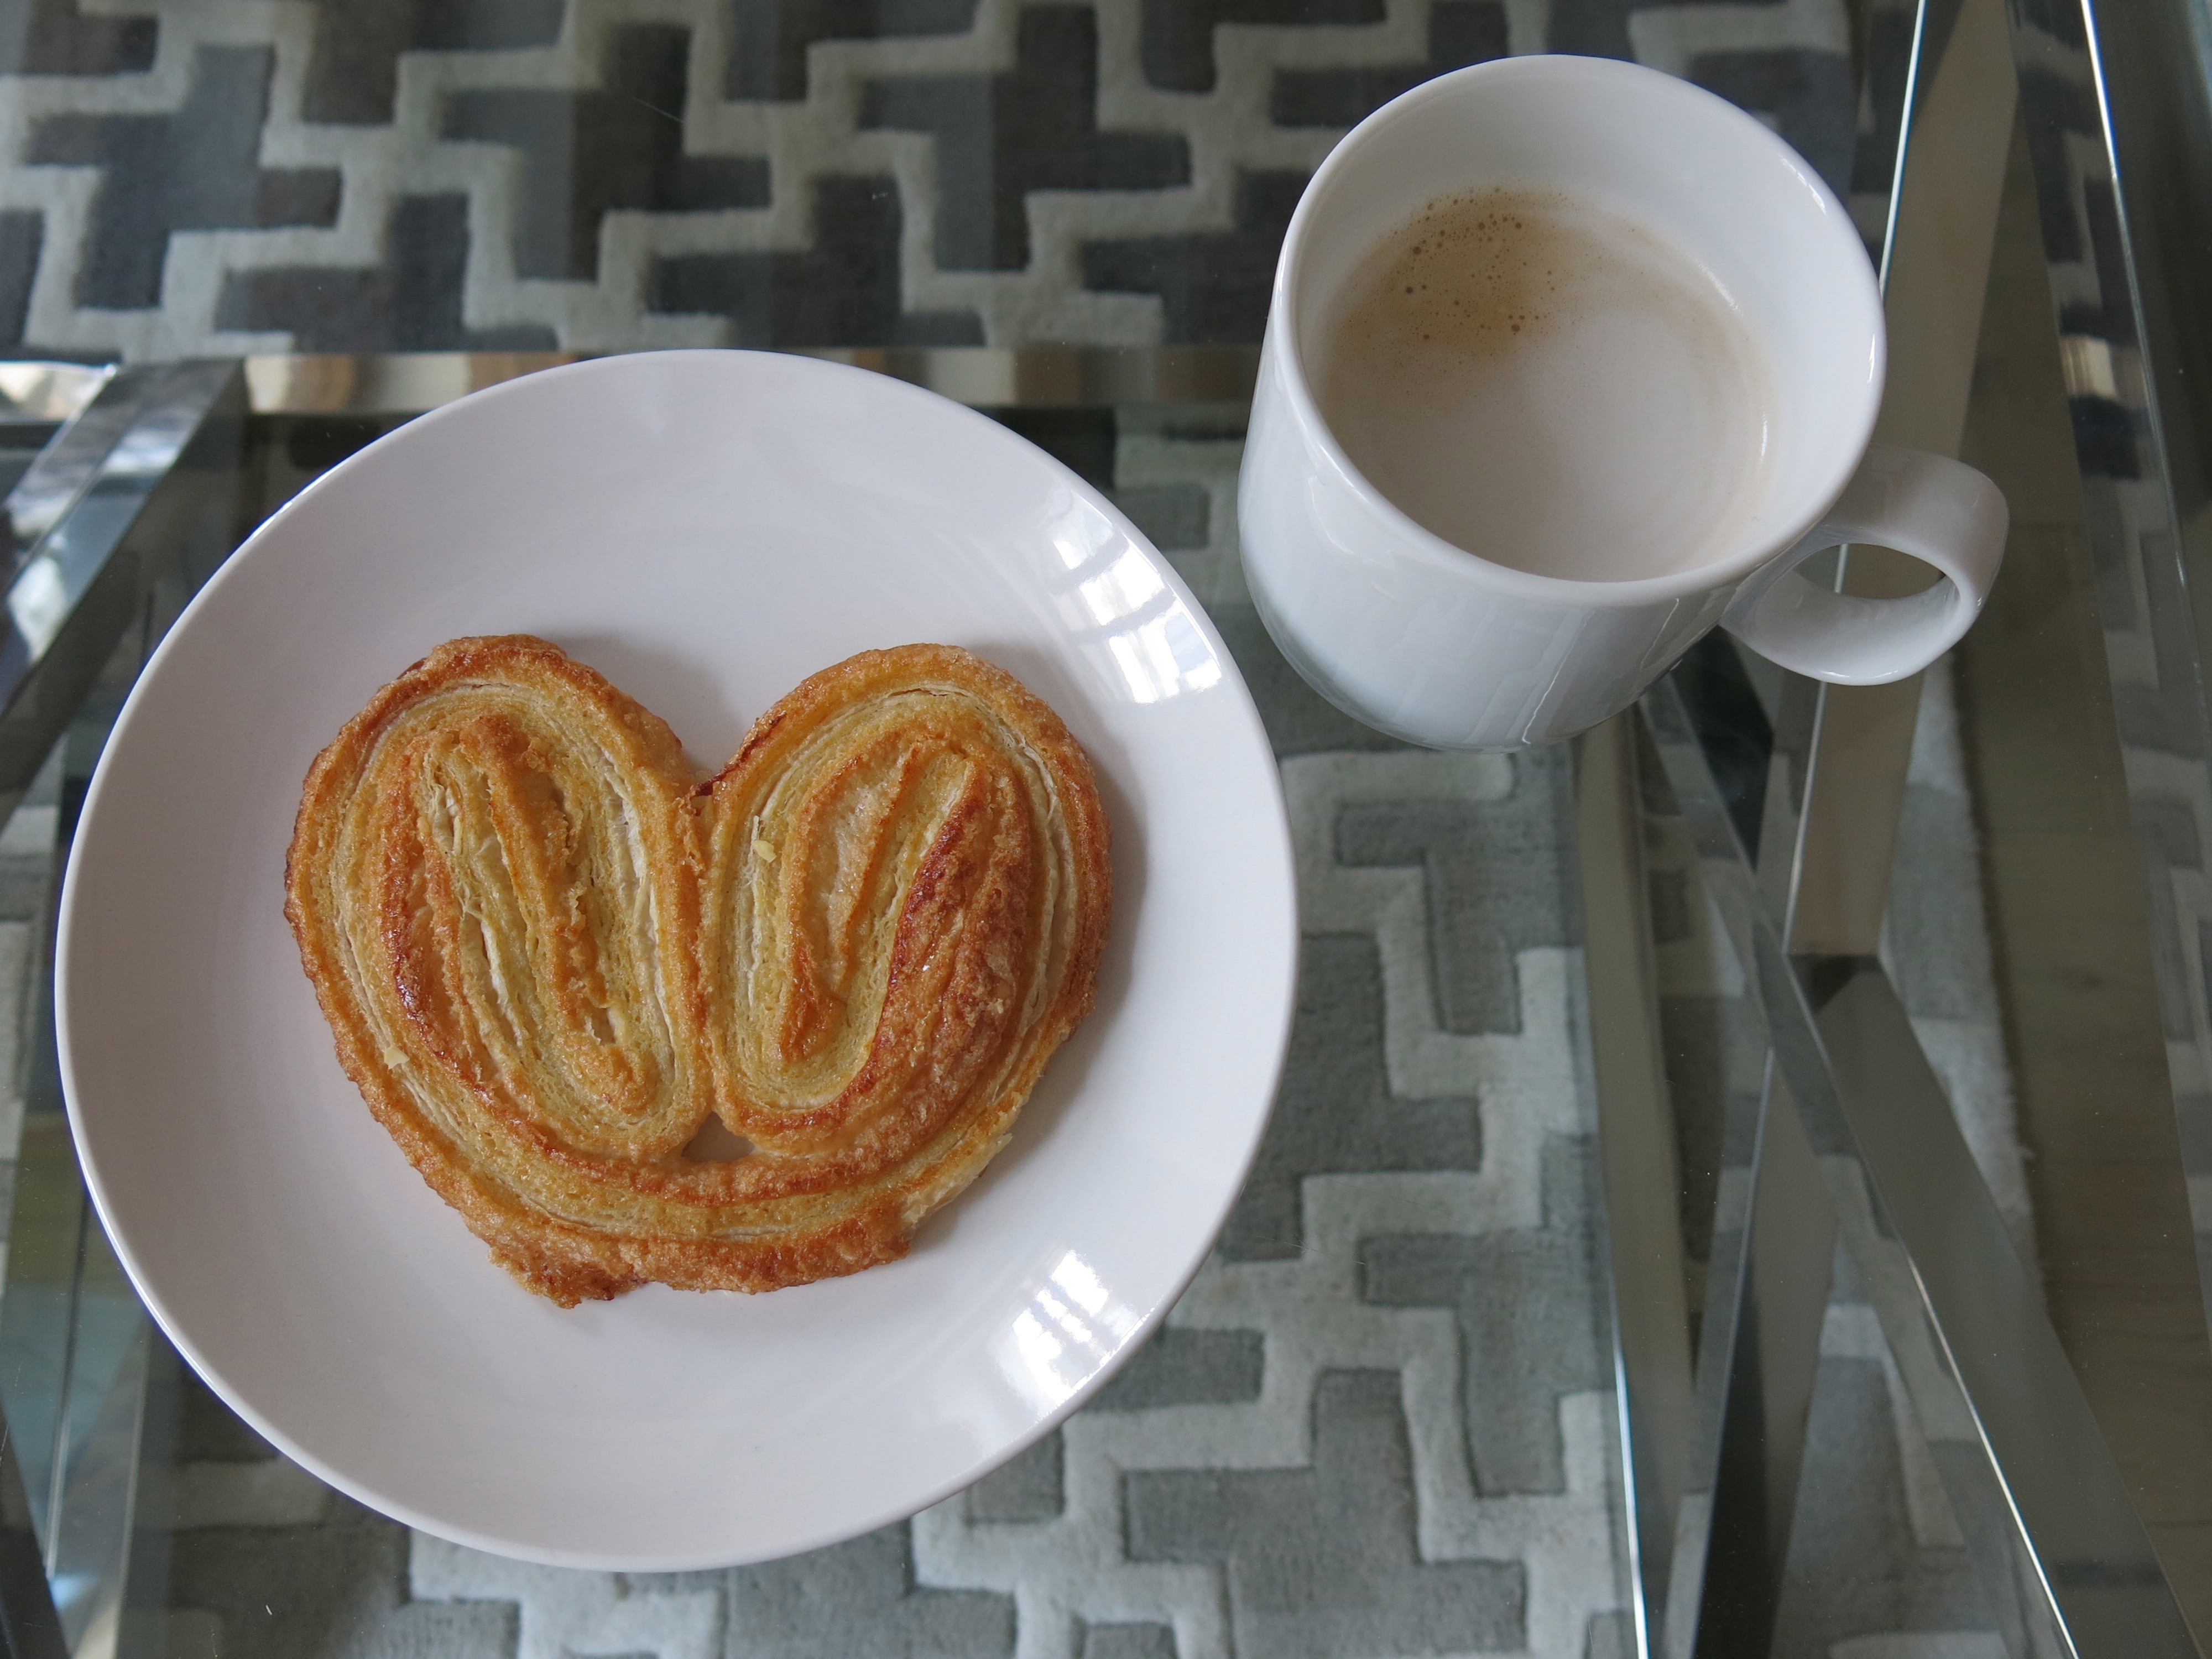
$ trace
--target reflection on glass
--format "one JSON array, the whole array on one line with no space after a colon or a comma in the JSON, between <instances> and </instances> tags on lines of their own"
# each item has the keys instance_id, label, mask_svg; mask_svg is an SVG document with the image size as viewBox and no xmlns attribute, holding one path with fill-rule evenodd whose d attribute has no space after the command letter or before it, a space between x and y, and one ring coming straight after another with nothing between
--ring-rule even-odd
<instances>
[{"instance_id":1,"label":"reflection on glass","mask_svg":"<svg viewBox=\"0 0 2212 1659\"><path fill-rule=\"evenodd\" d=\"M59 422L72 418L88 404L115 371L112 365L97 367L69 363L28 361L0 364L0 399L4 399L9 418L24 421Z\"/></svg>"},{"instance_id":2,"label":"reflection on glass","mask_svg":"<svg viewBox=\"0 0 2212 1659\"><path fill-rule=\"evenodd\" d=\"M70 610L70 598L64 580L55 560L49 555L42 555L25 566L9 589L6 603L11 618L30 647L32 657L40 657L52 642Z\"/></svg>"},{"instance_id":3,"label":"reflection on glass","mask_svg":"<svg viewBox=\"0 0 2212 1659\"><path fill-rule=\"evenodd\" d=\"M1136 1328L1136 1316L1114 1298L1090 1266L1073 1251L1066 1253L1012 1322L1011 1352L1002 1347L998 1358L1002 1370L1023 1395L1039 1409L1055 1408L1094 1375Z\"/></svg>"}]
</instances>

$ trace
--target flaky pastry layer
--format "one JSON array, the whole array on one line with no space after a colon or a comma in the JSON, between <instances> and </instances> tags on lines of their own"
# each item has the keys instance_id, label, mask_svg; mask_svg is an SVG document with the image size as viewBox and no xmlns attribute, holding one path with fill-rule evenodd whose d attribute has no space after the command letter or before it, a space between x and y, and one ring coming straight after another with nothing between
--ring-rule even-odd
<instances>
[{"instance_id":1,"label":"flaky pastry layer","mask_svg":"<svg viewBox=\"0 0 2212 1659\"><path fill-rule=\"evenodd\" d=\"M963 650L926 644L862 653L810 678L763 715L720 774L696 784L666 723L545 641L517 635L449 641L384 689L319 757L308 775L287 866L287 913L346 1072L413 1165L523 1284L566 1306L655 1281L686 1288L763 1291L856 1271L905 1254L915 1225L975 1178L1000 1146L1050 1055L1089 1010L1110 908L1108 830L1088 761L1055 714L1011 676ZM711 1161L687 1153L714 1115L750 1150Z\"/></svg>"}]
</instances>

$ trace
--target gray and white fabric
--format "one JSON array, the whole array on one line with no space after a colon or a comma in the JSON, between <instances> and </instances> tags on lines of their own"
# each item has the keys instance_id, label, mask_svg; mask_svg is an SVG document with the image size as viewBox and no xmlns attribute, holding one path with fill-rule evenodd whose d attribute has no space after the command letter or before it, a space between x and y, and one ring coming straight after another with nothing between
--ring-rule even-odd
<instances>
[{"instance_id":1,"label":"gray and white fabric","mask_svg":"<svg viewBox=\"0 0 2212 1659\"><path fill-rule=\"evenodd\" d=\"M9 0L0 6L0 343L59 355L147 358L273 350L626 349L674 345L1116 344L1256 340L1276 246L1304 179L1344 129L1388 97L1437 72L1512 52L1554 50L1634 57L1698 80L1771 119L1840 190L1878 208L1889 182L1881 147L1860 144L1844 0L1673 5L1605 0Z\"/></svg>"}]
</instances>

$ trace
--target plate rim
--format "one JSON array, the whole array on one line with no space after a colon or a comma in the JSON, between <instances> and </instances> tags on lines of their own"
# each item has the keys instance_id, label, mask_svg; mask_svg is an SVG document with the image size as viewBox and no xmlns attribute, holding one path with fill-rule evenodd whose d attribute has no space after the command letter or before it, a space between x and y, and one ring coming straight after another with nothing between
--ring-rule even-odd
<instances>
[{"instance_id":1,"label":"plate rim","mask_svg":"<svg viewBox=\"0 0 2212 1659\"><path fill-rule=\"evenodd\" d=\"M455 1544L529 1564L585 1571L646 1572L704 1571L782 1559L852 1540L909 1517L963 1491L1021 1455L1079 1412L1150 1340L1205 1266L1251 1173L1279 1096L1294 1017L1303 944L1296 850L1280 764L1250 689L1212 619L1170 562L1103 492L1038 444L976 409L876 370L789 353L723 347L620 353L550 367L479 389L403 422L310 481L244 538L192 596L142 666L111 726L78 813L61 883L52 970L53 1019L61 1090L80 1174L106 1237L140 1304L202 1382L284 1456L379 1515ZM843 381L863 376L871 394L901 398L1029 450L1141 552L1190 616L1225 672L1237 717L1264 759L1271 848L1279 850L1274 910L1288 939L1263 958L1279 964L1269 989L1274 1028L1263 1083L1265 1103L1195 1258L1169 1277L1153 1306L1133 1324L1105 1364L1000 1448L912 1498L869 1507L862 1518L732 1558L727 1548L687 1554L600 1553L551 1548L447 1522L331 1465L266 1419L228 1377L212 1366L162 1299L149 1292L136 1246L116 1212L100 1161L88 1152L75 1062L72 957L85 887L82 850L109 785L118 739L137 718L169 653L216 595L263 557L287 520L326 484L395 440L489 403L534 395L544 381L632 373L638 363L676 359L717 363L772 358L775 367Z\"/></svg>"}]
</instances>

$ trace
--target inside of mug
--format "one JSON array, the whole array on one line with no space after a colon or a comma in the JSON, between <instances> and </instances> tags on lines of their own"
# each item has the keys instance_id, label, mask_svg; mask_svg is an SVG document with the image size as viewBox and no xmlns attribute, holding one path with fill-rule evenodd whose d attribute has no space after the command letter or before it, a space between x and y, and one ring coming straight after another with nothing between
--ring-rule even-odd
<instances>
[{"instance_id":1,"label":"inside of mug","mask_svg":"<svg viewBox=\"0 0 2212 1659\"><path fill-rule=\"evenodd\" d=\"M1758 499L1730 539L1698 556L1696 565L1754 561L1797 537L1840 491L1867 441L1881 389L1882 341L1879 293L1855 226L1795 153L1752 118L1685 82L1606 59L1542 58L1500 60L1439 78L1385 109L1339 148L1303 205L1287 295L1297 354L1310 385L1323 330L1334 325L1344 290L1372 248L1442 196L1498 188L1556 192L1607 210L1662 238L1711 276L1767 356L1772 374L1769 453Z\"/></svg>"}]
</instances>

